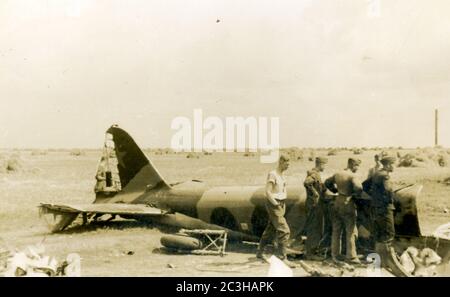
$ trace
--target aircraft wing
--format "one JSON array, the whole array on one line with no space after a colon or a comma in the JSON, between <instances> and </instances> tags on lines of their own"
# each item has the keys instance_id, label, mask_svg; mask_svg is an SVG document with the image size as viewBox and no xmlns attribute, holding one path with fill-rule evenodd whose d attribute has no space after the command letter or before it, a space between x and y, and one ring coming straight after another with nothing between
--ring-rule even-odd
<instances>
[{"instance_id":1,"label":"aircraft wing","mask_svg":"<svg viewBox=\"0 0 450 297\"><path fill-rule=\"evenodd\" d=\"M41 203L39 207L40 211L40 216L45 218L45 220L49 226L51 232L58 232L63 230L67 227L77 218L79 214L83 214L83 220L85 220L85 215L90 214L108 214L113 215L144 216L155 217L162 216L166 213L163 210L143 204L125 204L121 203L87 204L55 204Z\"/></svg>"},{"instance_id":2,"label":"aircraft wing","mask_svg":"<svg viewBox=\"0 0 450 297\"><path fill-rule=\"evenodd\" d=\"M67 213L82 213L105 214L128 215L161 215L165 213L157 208L142 204L128 204L116 203L94 204L67 204L63 205L59 204L53 204L41 203L40 207L47 210L60 212Z\"/></svg>"}]
</instances>

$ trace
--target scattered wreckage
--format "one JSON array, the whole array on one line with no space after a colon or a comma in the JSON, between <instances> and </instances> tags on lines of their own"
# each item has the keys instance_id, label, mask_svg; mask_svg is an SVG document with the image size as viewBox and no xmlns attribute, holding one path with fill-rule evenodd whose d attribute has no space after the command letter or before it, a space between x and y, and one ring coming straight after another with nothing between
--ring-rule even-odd
<instances>
[{"instance_id":1,"label":"scattered wreckage","mask_svg":"<svg viewBox=\"0 0 450 297\"><path fill-rule=\"evenodd\" d=\"M52 218L51 232L63 231L73 223L77 217L81 216L84 224L96 221L104 215L110 215L112 220L118 216L128 219L144 220L188 230L225 230L229 241L241 241L258 242L267 222L267 214L264 206L265 196L264 186L240 186L208 187L201 181L194 180L169 184L161 175L127 132L113 124L106 132L104 151L100 166L106 170L103 190L97 191L94 204L62 204L40 203L40 215ZM389 251L387 255L382 255L386 266L394 275L407 276L412 275L403 266L398 255L402 255L410 246L421 250L428 248L436 252L445 264L450 260L450 240L431 236L422 236L420 229L416 201L422 189L422 185L409 185L396 191L394 199L396 208L395 217L396 238L393 244L395 250ZM288 187L286 219L291 227L292 238L300 238L306 218L305 211L305 190L300 186ZM358 226L361 242L369 242L371 237L367 212L368 204L363 202L358 207ZM190 236L191 246L201 245L197 238ZM165 242L177 242L166 238Z\"/></svg>"},{"instance_id":2,"label":"scattered wreckage","mask_svg":"<svg viewBox=\"0 0 450 297\"><path fill-rule=\"evenodd\" d=\"M78 277L80 276L80 256L74 253L70 254L63 260L59 261L54 257L49 256L45 254L45 246L42 244L37 244L28 246L22 250L18 251L12 251L7 248L3 247L0 250L0 275L6 277L53 277L57 276Z\"/></svg>"}]
</instances>

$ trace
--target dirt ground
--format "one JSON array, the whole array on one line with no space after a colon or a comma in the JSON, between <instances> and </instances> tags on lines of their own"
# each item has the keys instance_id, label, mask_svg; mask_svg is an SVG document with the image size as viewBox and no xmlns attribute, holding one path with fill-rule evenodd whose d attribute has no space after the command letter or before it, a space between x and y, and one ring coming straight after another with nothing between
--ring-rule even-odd
<instances>
[{"instance_id":1,"label":"dirt ground","mask_svg":"<svg viewBox=\"0 0 450 297\"><path fill-rule=\"evenodd\" d=\"M223 257L215 256L183 255L166 254L161 248L160 237L165 233L157 226L129 221L121 221L94 226L72 228L60 234L50 234L44 221L39 219L37 206L40 202L63 203L91 203L94 198L93 188L95 182L94 177L101 151L88 151L85 155L75 156L66 151L51 151L44 154L34 154L30 151L15 151L23 161L23 171L11 173L0 173L0 237L12 248L22 249L28 245L44 242L47 254L62 260L70 253L78 253L81 257L82 276L267 276L268 265L254 260L255 245L230 246L229 253ZM273 165L260 163L258 155L247 157L239 153L215 153L207 156L203 155L198 159L187 159L185 154L148 155L163 176L170 182L197 179L201 180L212 186L223 185L263 185L267 173ZM435 166L423 168L396 168L392 178L397 184L421 183L424 187L418 201L419 217L423 234L430 234L439 226L450 221L450 186L441 182L450 176L450 167L441 167ZM302 183L307 169L313 167L313 161L291 161L291 166L287 173L289 184ZM346 159L354 154L349 151L345 151L329 157L329 166L322 176L327 177L337 170L345 167ZM373 151L364 151L362 155L358 155L363 161L360 171L363 178L366 174L369 168L373 166ZM294 269L294 275L304 275L303 269ZM326 155L326 150L315 155ZM3 151L2 155L12 153Z\"/></svg>"}]
</instances>

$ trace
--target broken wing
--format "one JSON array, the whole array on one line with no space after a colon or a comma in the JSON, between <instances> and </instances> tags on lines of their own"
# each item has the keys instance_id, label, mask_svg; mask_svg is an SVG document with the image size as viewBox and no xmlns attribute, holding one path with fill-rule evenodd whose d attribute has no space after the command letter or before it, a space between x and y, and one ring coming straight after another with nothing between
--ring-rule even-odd
<instances>
[{"instance_id":1,"label":"broken wing","mask_svg":"<svg viewBox=\"0 0 450 297\"><path fill-rule=\"evenodd\" d=\"M165 212L158 208L157 208L142 204L124 204L120 203L96 204L55 204L41 203L39 207L41 216L49 215L53 215L53 222L46 220L49 225L52 232L56 232L64 230L68 226L76 219L79 214L91 214L102 215L104 214L130 216L162 216Z\"/></svg>"}]
</instances>

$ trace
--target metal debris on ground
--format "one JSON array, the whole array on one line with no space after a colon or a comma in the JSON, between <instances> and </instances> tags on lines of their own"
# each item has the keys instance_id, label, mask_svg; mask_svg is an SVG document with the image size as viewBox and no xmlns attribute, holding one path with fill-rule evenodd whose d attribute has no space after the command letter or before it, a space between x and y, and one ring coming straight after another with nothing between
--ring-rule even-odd
<instances>
[{"instance_id":1,"label":"metal debris on ground","mask_svg":"<svg viewBox=\"0 0 450 297\"><path fill-rule=\"evenodd\" d=\"M442 225L437 228L433 233L433 236L438 238L442 238L445 239L450 240L450 223L449 223Z\"/></svg>"},{"instance_id":2,"label":"metal debris on ground","mask_svg":"<svg viewBox=\"0 0 450 297\"><path fill-rule=\"evenodd\" d=\"M408 247L403 253L400 257L400 261L402 265L411 275L416 276L432 276L436 275L436 266L440 264L442 260L440 256L433 250L429 248L425 248L419 251L416 247Z\"/></svg>"},{"instance_id":3,"label":"metal debris on ground","mask_svg":"<svg viewBox=\"0 0 450 297\"><path fill-rule=\"evenodd\" d=\"M226 255L225 251L227 242L228 232L224 230L209 230L197 229L191 230L185 229L181 229L180 232L186 234L190 236L202 236L206 241L205 246L201 249L197 251L200 254L204 252L207 254L213 253L214 254L218 254L222 256Z\"/></svg>"},{"instance_id":4,"label":"metal debris on ground","mask_svg":"<svg viewBox=\"0 0 450 297\"><path fill-rule=\"evenodd\" d=\"M79 267L80 261L80 257L76 254L69 254L66 259L59 264L55 257L45 255L45 247L41 244L37 245L30 245L21 251L11 252L7 255L6 264L0 271L3 276L8 277L18 277L22 276L31 277L73 276L80 276L80 271Z\"/></svg>"}]
</instances>

